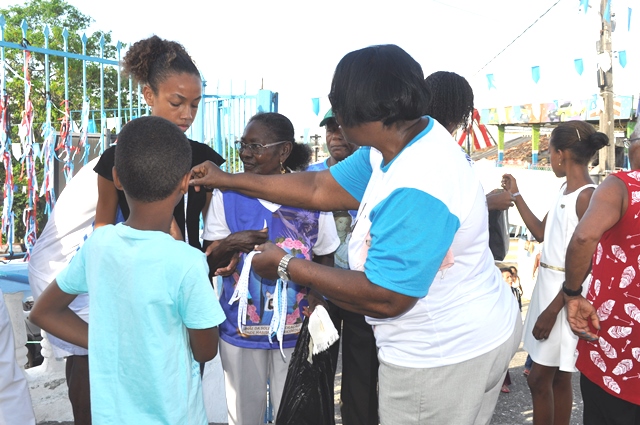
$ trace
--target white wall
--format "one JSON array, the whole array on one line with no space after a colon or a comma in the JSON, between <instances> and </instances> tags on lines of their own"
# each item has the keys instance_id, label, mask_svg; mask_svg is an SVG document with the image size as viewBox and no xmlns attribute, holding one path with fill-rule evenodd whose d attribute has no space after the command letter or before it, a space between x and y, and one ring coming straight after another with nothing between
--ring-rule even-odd
<instances>
[{"instance_id":1,"label":"white wall","mask_svg":"<svg viewBox=\"0 0 640 425\"><path fill-rule=\"evenodd\" d=\"M513 175L517 182L521 195L533 213L541 220L542 220L554 202L557 193L564 182L566 178L559 178L551 171L532 170L519 168L504 167L496 168L493 161L481 160L476 162L474 167L486 193L494 189L500 189L502 176L507 173ZM509 208L509 223L524 226L524 223L516 207Z\"/></svg>"}]
</instances>

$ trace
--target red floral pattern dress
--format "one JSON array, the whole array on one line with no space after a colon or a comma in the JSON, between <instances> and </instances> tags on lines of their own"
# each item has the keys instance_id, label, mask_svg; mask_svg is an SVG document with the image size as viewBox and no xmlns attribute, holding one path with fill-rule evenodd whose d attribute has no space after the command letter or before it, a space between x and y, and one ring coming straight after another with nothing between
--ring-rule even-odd
<instances>
[{"instance_id":1,"label":"red floral pattern dress","mask_svg":"<svg viewBox=\"0 0 640 425\"><path fill-rule=\"evenodd\" d=\"M577 368L591 381L614 396L640 406L640 171L619 172L613 176L622 180L627 187L629 200L627 211L618 223L604 233L598 244L592 262L592 281L587 297L596 309L601 325L598 341L591 342L581 339L577 347L578 353Z\"/></svg>"}]
</instances>

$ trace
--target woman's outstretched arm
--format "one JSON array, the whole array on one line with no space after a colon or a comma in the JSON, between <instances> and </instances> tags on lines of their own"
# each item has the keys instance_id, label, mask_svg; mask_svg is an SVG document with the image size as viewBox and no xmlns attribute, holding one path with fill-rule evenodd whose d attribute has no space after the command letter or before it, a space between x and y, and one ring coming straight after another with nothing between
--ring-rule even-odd
<instances>
[{"instance_id":1,"label":"woman's outstretched arm","mask_svg":"<svg viewBox=\"0 0 640 425\"><path fill-rule=\"evenodd\" d=\"M530 209L519 192L516 180L511 174L504 174L502 180L502 187L506 190L511 193L515 204L523 220L527 227L538 242L544 242L544 231L546 224L546 214L542 221L539 220Z\"/></svg>"},{"instance_id":2,"label":"woman's outstretched arm","mask_svg":"<svg viewBox=\"0 0 640 425\"><path fill-rule=\"evenodd\" d=\"M262 175L247 173L232 174L224 172L211 162L207 161L193 168L191 184L198 190L199 186L238 191L248 196L259 198L280 204L311 210L329 211L358 209L360 203L336 181L329 170L313 172L290 173L279 175Z\"/></svg>"}]
</instances>

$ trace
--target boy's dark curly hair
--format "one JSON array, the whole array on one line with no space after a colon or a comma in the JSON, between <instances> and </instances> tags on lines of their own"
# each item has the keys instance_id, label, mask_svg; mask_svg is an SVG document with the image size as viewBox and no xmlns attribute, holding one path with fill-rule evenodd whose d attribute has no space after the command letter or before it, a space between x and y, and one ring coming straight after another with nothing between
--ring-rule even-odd
<instances>
[{"instance_id":1,"label":"boy's dark curly hair","mask_svg":"<svg viewBox=\"0 0 640 425\"><path fill-rule=\"evenodd\" d=\"M191 169L192 156L190 143L180 128L166 119L154 116L144 116L131 121L124 126L118 136L115 152L115 166L118 177L127 197L143 202L152 202L165 199L174 191L182 179Z\"/></svg>"}]
</instances>

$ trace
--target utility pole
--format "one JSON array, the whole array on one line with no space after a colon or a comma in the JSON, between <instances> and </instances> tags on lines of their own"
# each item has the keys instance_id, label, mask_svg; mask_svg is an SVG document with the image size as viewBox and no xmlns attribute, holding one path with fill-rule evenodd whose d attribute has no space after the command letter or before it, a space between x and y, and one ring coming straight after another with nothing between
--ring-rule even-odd
<instances>
[{"instance_id":1,"label":"utility pole","mask_svg":"<svg viewBox=\"0 0 640 425\"><path fill-rule=\"evenodd\" d=\"M611 0L601 0L600 10L601 20L600 40L597 44L598 60L598 85L600 88L600 94L603 100L603 109L601 112L599 120L599 130L608 136L610 145L599 151L599 161L602 180L608 174L615 170L615 142L614 133L613 84L612 61L612 29L611 20L612 12L610 14ZM609 19L605 16L608 2L609 4Z\"/></svg>"},{"instance_id":2,"label":"utility pole","mask_svg":"<svg viewBox=\"0 0 640 425\"><path fill-rule=\"evenodd\" d=\"M310 139L313 139L314 144L315 156L315 162L319 161L318 160L319 142L319 138L320 140L321 136L317 134L310 136Z\"/></svg>"}]
</instances>

